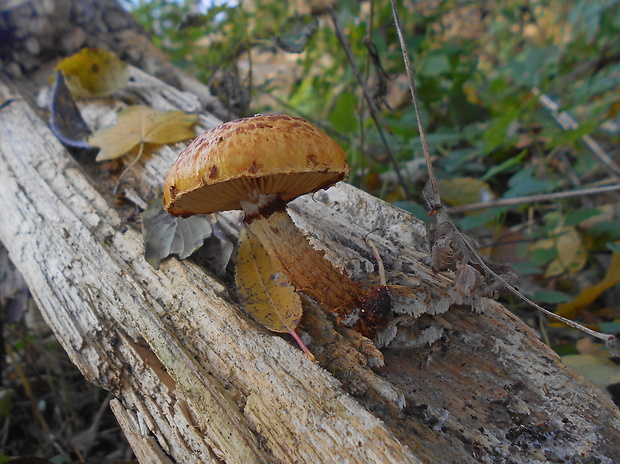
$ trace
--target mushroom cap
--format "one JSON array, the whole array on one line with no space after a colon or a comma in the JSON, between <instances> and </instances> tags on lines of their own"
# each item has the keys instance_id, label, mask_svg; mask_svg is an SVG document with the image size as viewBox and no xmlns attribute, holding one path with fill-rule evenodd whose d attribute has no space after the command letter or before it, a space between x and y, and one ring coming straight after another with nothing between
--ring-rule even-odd
<instances>
[{"instance_id":1,"label":"mushroom cap","mask_svg":"<svg viewBox=\"0 0 620 464\"><path fill-rule=\"evenodd\" d=\"M192 141L173 164L166 177L164 187L164 207L168 213L178 216L187 216L228 210L241 209L240 201L248 198L257 191L264 195L277 194L285 203L303 194L326 188L347 177L350 168L342 148L324 132L305 120L284 115L260 115L253 117L227 122L204 133Z\"/></svg>"}]
</instances>

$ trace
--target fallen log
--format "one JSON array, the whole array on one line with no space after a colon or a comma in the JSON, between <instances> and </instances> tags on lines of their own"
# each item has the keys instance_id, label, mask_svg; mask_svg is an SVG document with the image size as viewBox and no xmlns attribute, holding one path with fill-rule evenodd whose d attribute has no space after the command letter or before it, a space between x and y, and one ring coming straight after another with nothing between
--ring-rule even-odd
<instances>
[{"instance_id":1,"label":"fallen log","mask_svg":"<svg viewBox=\"0 0 620 464\"><path fill-rule=\"evenodd\" d=\"M289 338L267 332L242 313L230 280L191 260L166 259L157 271L145 261L136 204L148 203L161 193L165 173L184 144L160 147L144 156L121 186L134 202L120 202L112 192L123 164L78 162L54 137L27 91L34 83L26 79L0 82L0 208L0 239L25 279L43 315L72 360L88 380L113 393L112 408L141 463L200 462L344 462L348 463L487 462L620 462L620 412L600 390L562 365L560 358L540 341L536 334L501 305L487 298L459 299L450 276L433 272L428 266L428 247L424 225L407 213L345 184L297 200L289 207L294 220L331 261L365 284L377 281L377 263L366 241L369 237L381 256L394 292L395 307L403 316L397 335L385 339L380 350L367 339L336 325L315 302L305 298L301 334L318 361L313 364ZM133 68L131 83L116 99L80 102L81 113L92 128L129 100L165 110L201 111L200 100ZM232 238L238 227L238 214L213 216ZM220 122L208 113L200 113L199 131Z\"/></svg>"}]
</instances>

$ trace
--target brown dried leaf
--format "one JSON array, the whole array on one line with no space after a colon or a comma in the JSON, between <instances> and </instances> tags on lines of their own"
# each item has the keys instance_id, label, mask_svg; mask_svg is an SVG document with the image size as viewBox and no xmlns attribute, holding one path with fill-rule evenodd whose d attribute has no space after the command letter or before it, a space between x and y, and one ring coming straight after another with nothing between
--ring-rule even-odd
<instances>
[{"instance_id":1,"label":"brown dried leaf","mask_svg":"<svg viewBox=\"0 0 620 464\"><path fill-rule=\"evenodd\" d=\"M96 159L100 161L114 159L123 155L141 143L167 144L178 142L195 136L192 127L197 120L197 116L179 111L158 111L146 106L137 105L125 108L118 114L116 125L101 128L91 136L88 141L90 145L100 147L101 149Z\"/></svg>"},{"instance_id":2,"label":"brown dried leaf","mask_svg":"<svg viewBox=\"0 0 620 464\"><path fill-rule=\"evenodd\" d=\"M277 268L256 236L244 228L241 235L236 274L236 285L242 300L244 310L254 319L271 331L283 333L293 333L302 316L303 312L300 298L291 285Z\"/></svg>"}]
</instances>

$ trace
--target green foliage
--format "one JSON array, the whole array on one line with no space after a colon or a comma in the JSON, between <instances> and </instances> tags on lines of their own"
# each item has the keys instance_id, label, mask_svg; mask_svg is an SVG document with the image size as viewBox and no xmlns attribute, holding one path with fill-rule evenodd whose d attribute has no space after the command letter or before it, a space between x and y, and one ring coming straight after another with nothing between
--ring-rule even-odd
<instances>
[{"instance_id":1,"label":"green foliage","mask_svg":"<svg viewBox=\"0 0 620 464\"><path fill-rule=\"evenodd\" d=\"M537 301L541 303L550 303L555 304L568 302L572 300L571 296L565 293L557 291L549 291L551 290L543 291L543 290L534 292L533 298Z\"/></svg>"}]
</instances>

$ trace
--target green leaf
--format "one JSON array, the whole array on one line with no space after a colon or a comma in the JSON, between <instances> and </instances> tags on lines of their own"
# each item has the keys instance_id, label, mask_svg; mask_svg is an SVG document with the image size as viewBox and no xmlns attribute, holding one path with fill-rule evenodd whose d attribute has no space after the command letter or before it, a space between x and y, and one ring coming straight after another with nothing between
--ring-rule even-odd
<instances>
[{"instance_id":1,"label":"green leaf","mask_svg":"<svg viewBox=\"0 0 620 464\"><path fill-rule=\"evenodd\" d=\"M620 253L620 243L614 243L610 242L606 244L606 248L615 253Z\"/></svg>"},{"instance_id":2,"label":"green leaf","mask_svg":"<svg viewBox=\"0 0 620 464\"><path fill-rule=\"evenodd\" d=\"M335 104L329 113L328 120L335 130L346 134L355 132L358 127L356 112L357 98L352 92L342 92L338 97Z\"/></svg>"},{"instance_id":3,"label":"green leaf","mask_svg":"<svg viewBox=\"0 0 620 464\"><path fill-rule=\"evenodd\" d=\"M588 379L589 381L602 388L612 384L620 382L620 370L616 364L612 361L603 357L589 354L578 354L563 356L562 360L566 366Z\"/></svg>"},{"instance_id":4,"label":"green leaf","mask_svg":"<svg viewBox=\"0 0 620 464\"><path fill-rule=\"evenodd\" d=\"M449 58L446 54L442 53L433 53L429 55L428 54L419 74L431 77L437 77L443 74L447 74L451 69Z\"/></svg>"},{"instance_id":5,"label":"green leaf","mask_svg":"<svg viewBox=\"0 0 620 464\"><path fill-rule=\"evenodd\" d=\"M599 325L600 330L604 333L614 334L615 333L620 333L620 320L616 321L610 322L601 322Z\"/></svg>"},{"instance_id":6,"label":"green leaf","mask_svg":"<svg viewBox=\"0 0 620 464\"><path fill-rule=\"evenodd\" d=\"M536 178L534 171L534 166L529 165L512 176L508 182L510 188L504 193L503 198L511 198L540 193L545 193L550 191L553 189L554 183L548 180L540 180Z\"/></svg>"},{"instance_id":7,"label":"green leaf","mask_svg":"<svg viewBox=\"0 0 620 464\"><path fill-rule=\"evenodd\" d=\"M577 225L586 220L596 216L602 214L602 210L581 210L573 213L569 215L564 222L567 226Z\"/></svg>"},{"instance_id":8,"label":"green leaf","mask_svg":"<svg viewBox=\"0 0 620 464\"><path fill-rule=\"evenodd\" d=\"M506 213L510 209L507 207L498 207L496 208L492 208L484 212L467 215L460 219L458 222L459 227L464 231L469 230L476 227L481 226L497 219Z\"/></svg>"},{"instance_id":9,"label":"green leaf","mask_svg":"<svg viewBox=\"0 0 620 464\"><path fill-rule=\"evenodd\" d=\"M0 418L6 418L11 416L11 412L13 408L15 397L15 391L7 387L0 389Z\"/></svg>"},{"instance_id":10,"label":"green leaf","mask_svg":"<svg viewBox=\"0 0 620 464\"><path fill-rule=\"evenodd\" d=\"M481 177L481 181L487 181L492 178L496 175L501 173L521 166L521 162L527 154L527 150L523 150L516 156L512 157L497 165L490 168L485 175Z\"/></svg>"},{"instance_id":11,"label":"green leaf","mask_svg":"<svg viewBox=\"0 0 620 464\"><path fill-rule=\"evenodd\" d=\"M413 201L400 201L392 203L393 205L406 211L412 214L417 218L423 221L428 228L434 221L434 219L428 215L429 210L425 207Z\"/></svg>"},{"instance_id":12,"label":"green leaf","mask_svg":"<svg viewBox=\"0 0 620 464\"><path fill-rule=\"evenodd\" d=\"M517 271L519 275L523 276L524 275L534 275L542 273L540 267L531 262L523 262L521 263L514 263L513 268Z\"/></svg>"},{"instance_id":13,"label":"green leaf","mask_svg":"<svg viewBox=\"0 0 620 464\"><path fill-rule=\"evenodd\" d=\"M531 260L538 265L544 265L552 261L558 257L558 250L554 247L549 248L538 248L532 251L530 255Z\"/></svg>"},{"instance_id":14,"label":"green leaf","mask_svg":"<svg viewBox=\"0 0 620 464\"><path fill-rule=\"evenodd\" d=\"M540 85L543 75L553 69L560 56L560 52L559 47L553 46L547 47L529 47L521 53L516 56L508 66L509 72L512 78L518 85L528 88Z\"/></svg>"},{"instance_id":15,"label":"green leaf","mask_svg":"<svg viewBox=\"0 0 620 464\"><path fill-rule=\"evenodd\" d=\"M488 122L488 127L484 133L485 151L489 153L493 152L497 148L509 143L514 136L509 136L509 129L511 124L519 117L519 113L518 109L512 109L512 110L494 118Z\"/></svg>"},{"instance_id":16,"label":"green leaf","mask_svg":"<svg viewBox=\"0 0 620 464\"><path fill-rule=\"evenodd\" d=\"M604 221L593 225L589 230L592 233L599 233L608 234L612 240L620 237L620 220L612 220L608 221Z\"/></svg>"},{"instance_id":17,"label":"green leaf","mask_svg":"<svg viewBox=\"0 0 620 464\"><path fill-rule=\"evenodd\" d=\"M533 297L534 300L540 303L548 303L553 304L564 303L568 302L572 300L571 296L563 292L556 291L550 290L542 290L534 292Z\"/></svg>"}]
</instances>

